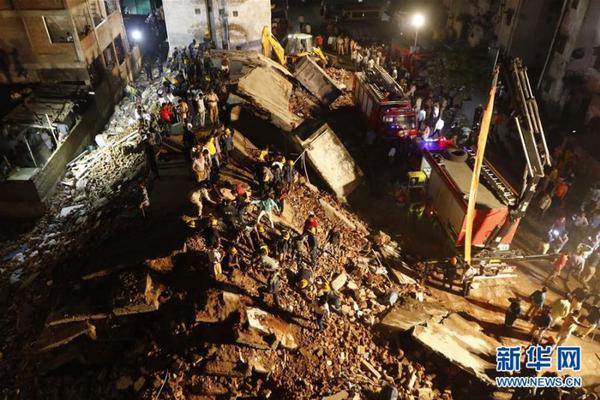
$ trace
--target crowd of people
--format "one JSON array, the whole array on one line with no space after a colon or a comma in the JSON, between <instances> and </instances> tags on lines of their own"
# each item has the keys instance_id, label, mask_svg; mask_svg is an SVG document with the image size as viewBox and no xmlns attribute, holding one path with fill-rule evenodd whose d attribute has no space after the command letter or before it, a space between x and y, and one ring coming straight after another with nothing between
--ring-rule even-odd
<instances>
[{"instance_id":1,"label":"crowd of people","mask_svg":"<svg viewBox=\"0 0 600 400\"><path fill-rule=\"evenodd\" d=\"M327 232L325 243L319 243L320 222L312 211L307 215L302 232L297 232L288 226L274 222L275 215L283 216L288 195L294 188L298 179L295 159L267 148L258 150L255 155L253 181L250 185L240 182L232 186L222 180L223 167L234 161L234 140L236 131L228 124L226 109L221 107L227 97L224 83L229 72L227 58L223 56L219 66L213 66L210 51L194 41L185 49L175 49L168 63L169 79L159 67L159 77L154 77L152 67L147 72L147 80L162 79L158 103L151 111L139 104L136 113L150 177L160 178L157 158L161 151L161 143L178 129L182 129L181 140L182 151L195 186L187 197L194 211L181 217L189 227L202 233L206 246L207 257L215 280L222 280L238 269L244 271L254 268L270 276L265 288L278 306L281 286L281 275L288 267L294 271L296 289L311 297L318 327L323 328L331 307L339 307L339 298L324 277L316 277L314 272L322 253L338 254L341 234L335 227ZM150 215L150 199L145 182L140 182L140 209L143 216ZM223 189L229 190L230 196L224 195Z\"/></svg>"}]
</instances>

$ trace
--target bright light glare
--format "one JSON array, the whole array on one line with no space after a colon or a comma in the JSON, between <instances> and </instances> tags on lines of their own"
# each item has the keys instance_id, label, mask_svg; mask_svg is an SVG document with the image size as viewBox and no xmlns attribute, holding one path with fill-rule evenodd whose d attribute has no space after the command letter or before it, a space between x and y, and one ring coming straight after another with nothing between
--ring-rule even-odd
<instances>
[{"instance_id":1,"label":"bright light glare","mask_svg":"<svg viewBox=\"0 0 600 400\"><path fill-rule=\"evenodd\" d=\"M143 35L141 31L137 29L135 29L131 31L131 36L134 41L141 41L143 37Z\"/></svg>"},{"instance_id":2,"label":"bright light glare","mask_svg":"<svg viewBox=\"0 0 600 400\"><path fill-rule=\"evenodd\" d=\"M419 13L412 15L411 22L412 26L416 28L419 28L423 26L425 22L425 19L423 15Z\"/></svg>"}]
</instances>

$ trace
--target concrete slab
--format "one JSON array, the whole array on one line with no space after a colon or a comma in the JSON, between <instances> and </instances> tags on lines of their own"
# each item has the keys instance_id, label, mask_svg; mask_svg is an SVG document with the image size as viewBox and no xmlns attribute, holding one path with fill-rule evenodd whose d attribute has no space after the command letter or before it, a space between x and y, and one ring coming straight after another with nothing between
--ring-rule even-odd
<instances>
[{"instance_id":1,"label":"concrete slab","mask_svg":"<svg viewBox=\"0 0 600 400\"><path fill-rule=\"evenodd\" d=\"M480 325L466 320L458 314L453 313L439 323L432 323L416 326L412 335L414 339L429 349L447 359L453 364L474 376L484 383L489 384L494 384L494 379L488 374L496 369L493 361L495 357L496 349L501 343L483 333Z\"/></svg>"},{"instance_id":2,"label":"concrete slab","mask_svg":"<svg viewBox=\"0 0 600 400\"><path fill-rule=\"evenodd\" d=\"M390 310L380 323L383 327L404 332L418 325L426 323L433 323L438 322L448 315L448 310L439 303L435 302L419 302L414 299L406 299L405 303L401 305L399 304Z\"/></svg>"},{"instance_id":3,"label":"concrete slab","mask_svg":"<svg viewBox=\"0 0 600 400\"><path fill-rule=\"evenodd\" d=\"M295 136L295 139L300 142L301 148L305 150L307 156L307 160L310 165L320 176L323 180L339 198L344 198L356 188L360 182L364 174L352 157L342 142L328 124L322 124L305 139L299 136Z\"/></svg>"},{"instance_id":4,"label":"concrete slab","mask_svg":"<svg viewBox=\"0 0 600 400\"><path fill-rule=\"evenodd\" d=\"M295 330L293 326L262 310L257 308L247 308L246 313L248 321L250 327L254 328L264 333L270 334L274 334L282 346L289 349L296 349L298 345L295 338Z\"/></svg>"},{"instance_id":5,"label":"concrete slab","mask_svg":"<svg viewBox=\"0 0 600 400\"><path fill-rule=\"evenodd\" d=\"M313 95L324 105L328 106L340 96L342 92L342 88L339 84L329 77L325 71L313 60L309 57L305 56L298 61L294 67L294 77Z\"/></svg>"},{"instance_id":6,"label":"concrete slab","mask_svg":"<svg viewBox=\"0 0 600 400\"><path fill-rule=\"evenodd\" d=\"M276 126L285 131L291 131L301 123L302 119L289 110L289 103L291 94L293 89L293 85L287 78L277 71L271 68L261 67L257 67L241 78L238 83L238 92L243 96L248 98L254 106L270 115L271 122Z\"/></svg>"}]
</instances>

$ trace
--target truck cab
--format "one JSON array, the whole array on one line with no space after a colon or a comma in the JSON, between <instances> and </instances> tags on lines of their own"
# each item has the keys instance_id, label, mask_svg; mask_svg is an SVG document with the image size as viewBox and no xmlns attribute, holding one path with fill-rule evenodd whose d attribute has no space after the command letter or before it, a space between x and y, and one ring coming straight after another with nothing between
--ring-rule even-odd
<instances>
[{"instance_id":1,"label":"truck cab","mask_svg":"<svg viewBox=\"0 0 600 400\"><path fill-rule=\"evenodd\" d=\"M397 103L382 108L381 122L379 126L380 134L385 137L405 137L417 135L416 117L415 113L408 101L392 102Z\"/></svg>"}]
</instances>

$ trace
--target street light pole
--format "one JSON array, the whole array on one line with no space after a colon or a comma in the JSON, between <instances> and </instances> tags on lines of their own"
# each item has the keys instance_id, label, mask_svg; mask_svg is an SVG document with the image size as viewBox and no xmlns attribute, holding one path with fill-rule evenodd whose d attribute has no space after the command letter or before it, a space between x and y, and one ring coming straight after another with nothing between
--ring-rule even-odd
<instances>
[{"instance_id":1,"label":"street light pole","mask_svg":"<svg viewBox=\"0 0 600 400\"><path fill-rule=\"evenodd\" d=\"M417 26L415 29L415 37L414 46L415 52L417 47L418 34L418 30L419 30Z\"/></svg>"},{"instance_id":2,"label":"street light pole","mask_svg":"<svg viewBox=\"0 0 600 400\"><path fill-rule=\"evenodd\" d=\"M415 32L414 51L416 52L417 45L418 41L418 32L420 28L424 25L425 21L425 19L423 15L419 13L417 13L412 16L411 21L411 25L415 28Z\"/></svg>"}]
</instances>

